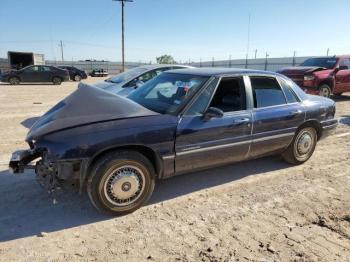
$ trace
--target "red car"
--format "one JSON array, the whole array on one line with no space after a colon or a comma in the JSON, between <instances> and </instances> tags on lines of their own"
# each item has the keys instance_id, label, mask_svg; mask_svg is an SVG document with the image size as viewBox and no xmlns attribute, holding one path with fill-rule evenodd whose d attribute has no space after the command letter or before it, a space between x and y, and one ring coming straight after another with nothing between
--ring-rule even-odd
<instances>
[{"instance_id":1,"label":"red car","mask_svg":"<svg viewBox=\"0 0 350 262\"><path fill-rule=\"evenodd\" d=\"M287 68L284 68L278 72L290 78L302 88L307 93L320 95L325 97L329 97L333 94L336 95L340 95L345 92L350 92L350 55L343 55L345 56L323 57L319 57L307 59L299 66Z\"/></svg>"}]
</instances>

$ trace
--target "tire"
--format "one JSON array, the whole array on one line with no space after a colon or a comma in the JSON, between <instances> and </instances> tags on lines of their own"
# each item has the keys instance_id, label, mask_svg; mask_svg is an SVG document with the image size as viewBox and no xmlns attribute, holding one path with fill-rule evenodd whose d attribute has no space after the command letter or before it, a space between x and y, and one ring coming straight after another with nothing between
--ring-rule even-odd
<instances>
[{"instance_id":1,"label":"tire","mask_svg":"<svg viewBox=\"0 0 350 262\"><path fill-rule=\"evenodd\" d=\"M92 168L92 172L88 180L87 189L90 200L95 207L102 212L113 215L124 215L135 211L147 202L151 196L153 192L155 184L155 173L154 168L150 161L143 155L134 151L117 151L100 158Z\"/></svg>"},{"instance_id":2,"label":"tire","mask_svg":"<svg viewBox=\"0 0 350 262\"><path fill-rule=\"evenodd\" d=\"M9 80L10 85L16 85L20 84L20 79L17 77L10 77Z\"/></svg>"},{"instance_id":3,"label":"tire","mask_svg":"<svg viewBox=\"0 0 350 262\"><path fill-rule=\"evenodd\" d=\"M53 77L52 79L52 83L55 85L61 85L62 81L63 80L59 77Z\"/></svg>"},{"instance_id":4,"label":"tire","mask_svg":"<svg viewBox=\"0 0 350 262\"><path fill-rule=\"evenodd\" d=\"M74 76L73 80L79 82L83 79L82 78L81 76L77 74L77 75Z\"/></svg>"},{"instance_id":5,"label":"tire","mask_svg":"<svg viewBox=\"0 0 350 262\"><path fill-rule=\"evenodd\" d=\"M319 95L325 97L329 98L331 96L332 92L332 91L329 85L325 84L324 84L320 86L319 89Z\"/></svg>"},{"instance_id":6,"label":"tire","mask_svg":"<svg viewBox=\"0 0 350 262\"><path fill-rule=\"evenodd\" d=\"M312 155L316 147L317 141L317 133L314 127L305 127L300 129L299 129L294 138L292 142L285 151L282 155L283 158L286 162L297 165L306 162Z\"/></svg>"}]
</instances>

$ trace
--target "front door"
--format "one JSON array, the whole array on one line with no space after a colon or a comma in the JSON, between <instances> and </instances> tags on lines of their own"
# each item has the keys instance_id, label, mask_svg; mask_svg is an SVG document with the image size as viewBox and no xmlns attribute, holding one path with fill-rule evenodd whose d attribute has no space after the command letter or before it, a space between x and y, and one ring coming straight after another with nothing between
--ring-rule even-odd
<instances>
[{"instance_id":1,"label":"front door","mask_svg":"<svg viewBox=\"0 0 350 262\"><path fill-rule=\"evenodd\" d=\"M251 111L246 105L246 90L242 76L234 78L222 78L219 84L214 81L205 89L180 120L178 126L176 137L175 149L176 153L175 168L177 174L232 162L243 160L247 158L251 141L252 115ZM223 116L206 119L203 113L210 107L222 110Z\"/></svg>"},{"instance_id":2,"label":"front door","mask_svg":"<svg viewBox=\"0 0 350 262\"><path fill-rule=\"evenodd\" d=\"M40 78L40 71L38 66L29 66L22 70L21 69L20 77L22 82L39 82Z\"/></svg>"},{"instance_id":3,"label":"front door","mask_svg":"<svg viewBox=\"0 0 350 262\"><path fill-rule=\"evenodd\" d=\"M253 120L252 145L249 157L254 158L282 150L286 148L291 142L298 127L304 122L305 116L305 111L298 97L290 87L287 82L282 79L281 78L279 83L276 78L264 76L252 76L250 77L254 101Z\"/></svg>"},{"instance_id":4,"label":"front door","mask_svg":"<svg viewBox=\"0 0 350 262\"><path fill-rule=\"evenodd\" d=\"M348 58L343 58L345 59L341 59L339 63L340 70L336 73L336 80L335 78L336 85L333 91L334 94L346 92L349 92L350 90L350 59Z\"/></svg>"}]
</instances>

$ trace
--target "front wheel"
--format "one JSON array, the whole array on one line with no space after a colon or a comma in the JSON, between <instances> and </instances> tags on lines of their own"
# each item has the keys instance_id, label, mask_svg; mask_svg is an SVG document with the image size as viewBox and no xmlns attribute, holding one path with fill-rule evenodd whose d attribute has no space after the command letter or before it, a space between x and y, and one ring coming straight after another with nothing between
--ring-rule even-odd
<instances>
[{"instance_id":1,"label":"front wheel","mask_svg":"<svg viewBox=\"0 0 350 262\"><path fill-rule=\"evenodd\" d=\"M122 215L133 212L147 202L153 192L155 184L155 174L153 166L147 158L141 154L133 151L119 151L107 155L98 160L92 169L92 173L88 180L87 189L89 197L93 205L100 211L114 215Z\"/></svg>"},{"instance_id":2,"label":"front wheel","mask_svg":"<svg viewBox=\"0 0 350 262\"><path fill-rule=\"evenodd\" d=\"M300 129L296 134L292 142L287 149L282 155L282 156L286 162L293 164L301 164L307 161L312 155L315 149L317 142L317 134L316 130L312 127L307 127Z\"/></svg>"},{"instance_id":3,"label":"front wheel","mask_svg":"<svg viewBox=\"0 0 350 262\"><path fill-rule=\"evenodd\" d=\"M331 88L326 84L324 84L320 86L319 89L319 95L325 97L329 98L330 97L332 93Z\"/></svg>"},{"instance_id":4,"label":"front wheel","mask_svg":"<svg viewBox=\"0 0 350 262\"><path fill-rule=\"evenodd\" d=\"M9 78L9 81L10 85L16 85L20 84L20 81L18 77L13 77Z\"/></svg>"}]
</instances>

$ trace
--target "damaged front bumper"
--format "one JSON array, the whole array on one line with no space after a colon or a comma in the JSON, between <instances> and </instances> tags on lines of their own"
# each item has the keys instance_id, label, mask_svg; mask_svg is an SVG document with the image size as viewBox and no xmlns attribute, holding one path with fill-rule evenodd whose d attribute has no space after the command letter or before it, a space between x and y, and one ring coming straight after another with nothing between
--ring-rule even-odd
<instances>
[{"instance_id":1,"label":"damaged front bumper","mask_svg":"<svg viewBox=\"0 0 350 262\"><path fill-rule=\"evenodd\" d=\"M50 191L65 184L73 185L80 184L80 190L82 190L83 183L79 182L85 180L85 174L87 163L87 159L56 160L50 159L46 151L45 150L31 149L26 150L19 150L14 152L11 157L9 164L10 173L17 174L23 173L27 169L31 169L35 170L36 178L40 185ZM31 162L37 160L34 164Z\"/></svg>"},{"instance_id":2,"label":"damaged front bumper","mask_svg":"<svg viewBox=\"0 0 350 262\"><path fill-rule=\"evenodd\" d=\"M10 173L16 174L23 173L25 168L26 169L33 169L36 167L28 164L40 156L40 152L39 151L32 149L28 149L30 150L19 150L14 152L11 157L9 164L9 169Z\"/></svg>"}]
</instances>

